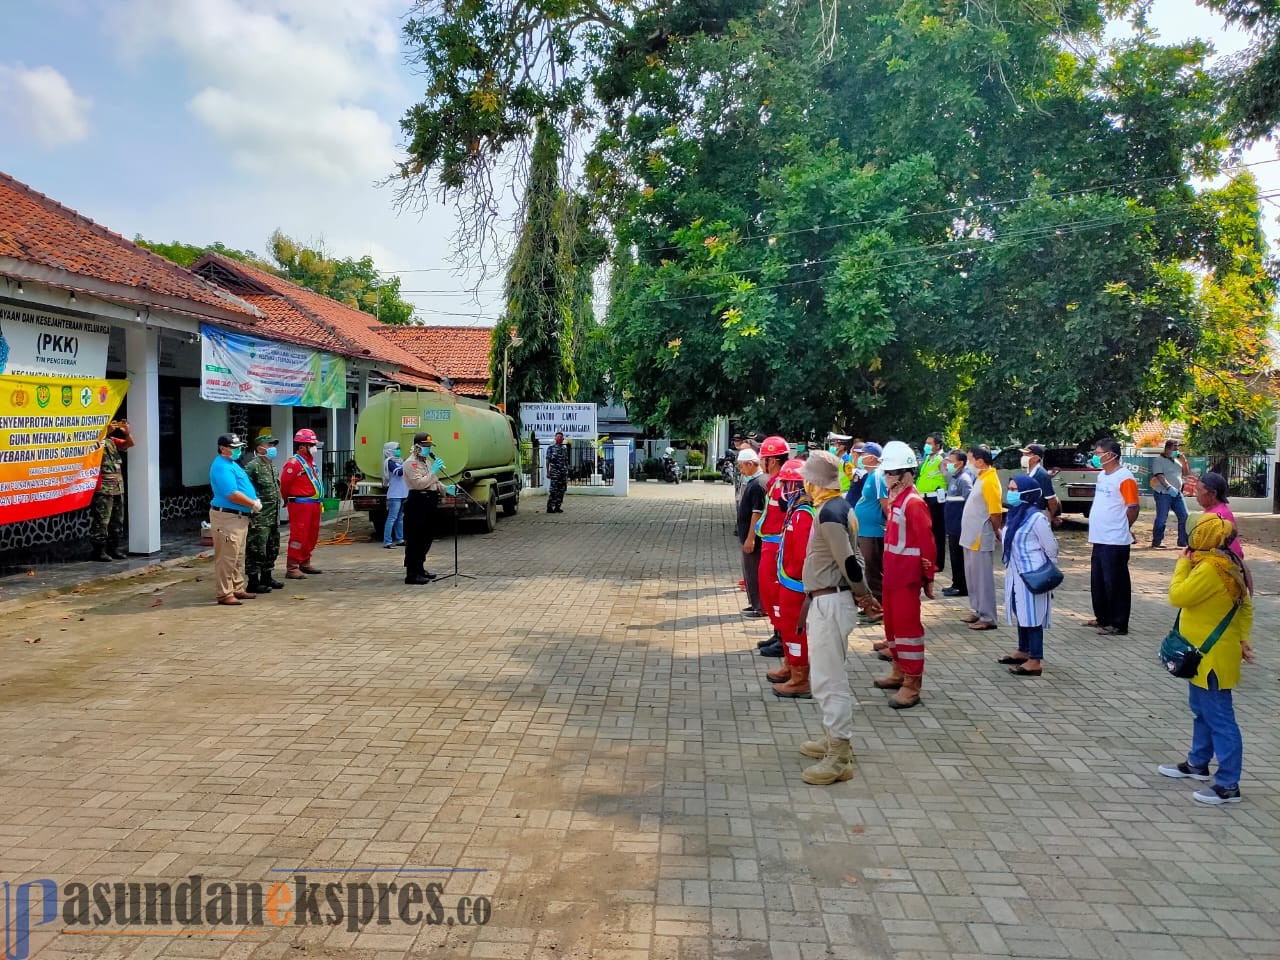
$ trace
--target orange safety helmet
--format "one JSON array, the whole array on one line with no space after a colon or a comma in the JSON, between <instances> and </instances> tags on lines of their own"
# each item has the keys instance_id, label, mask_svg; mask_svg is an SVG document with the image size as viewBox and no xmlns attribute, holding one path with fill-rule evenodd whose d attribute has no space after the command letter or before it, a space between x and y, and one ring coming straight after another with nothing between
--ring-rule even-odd
<instances>
[{"instance_id":1,"label":"orange safety helmet","mask_svg":"<svg viewBox=\"0 0 1280 960\"><path fill-rule=\"evenodd\" d=\"M804 461L798 458L793 458L786 461L782 467L778 475L778 479L783 482L792 482L803 483L803 478L800 472L801 467L804 465Z\"/></svg>"},{"instance_id":2,"label":"orange safety helmet","mask_svg":"<svg viewBox=\"0 0 1280 960\"><path fill-rule=\"evenodd\" d=\"M296 444L309 444L314 445L318 444L318 438L314 431L308 428L304 428L297 431L294 436L293 441Z\"/></svg>"},{"instance_id":3,"label":"orange safety helmet","mask_svg":"<svg viewBox=\"0 0 1280 960\"><path fill-rule=\"evenodd\" d=\"M774 435L766 438L761 444L759 454L760 458L769 457L790 457L791 449L786 440L780 436Z\"/></svg>"}]
</instances>

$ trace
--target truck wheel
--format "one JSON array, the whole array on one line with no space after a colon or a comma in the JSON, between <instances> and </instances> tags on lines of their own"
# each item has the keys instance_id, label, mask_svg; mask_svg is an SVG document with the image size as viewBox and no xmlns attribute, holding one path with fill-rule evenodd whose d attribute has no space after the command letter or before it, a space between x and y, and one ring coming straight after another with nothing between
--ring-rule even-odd
<instances>
[{"instance_id":1,"label":"truck wheel","mask_svg":"<svg viewBox=\"0 0 1280 960\"><path fill-rule=\"evenodd\" d=\"M496 529L497 523L497 494L496 487L490 485L483 521L483 528L485 533L491 533Z\"/></svg>"},{"instance_id":2,"label":"truck wheel","mask_svg":"<svg viewBox=\"0 0 1280 960\"><path fill-rule=\"evenodd\" d=\"M387 518L387 510L383 508L369 511L369 516L372 527L372 540L379 542L383 539L384 528Z\"/></svg>"},{"instance_id":3,"label":"truck wheel","mask_svg":"<svg viewBox=\"0 0 1280 960\"><path fill-rule=\"evenodd\" d=\"M518 490L513 495L506 500L502 502L502 510L503 516L513 516L518 513L520 497Z\"/></svg>"}]
</instances>

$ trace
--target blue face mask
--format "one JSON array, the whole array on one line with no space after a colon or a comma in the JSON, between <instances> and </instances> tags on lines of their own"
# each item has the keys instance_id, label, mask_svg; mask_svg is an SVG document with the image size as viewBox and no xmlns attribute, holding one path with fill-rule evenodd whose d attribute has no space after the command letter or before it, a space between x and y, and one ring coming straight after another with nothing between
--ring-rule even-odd
<instances>
[{"instance_id":1,"label":"blue face mask","mask_svg":"<svg viewBox=\"0 0 1280 960\"><path fill-rule=\"evenodd\" d=\"M1091 456L1089 463L1094 469L1101 469L1102 463L1100 456L1097 453Z\"/></svg>"},{"instance_id":2,"label":"blue face mask","mask_svg":"<svg viewBox=\"0 0 1280 960\"><path fill-rule=\"evenodd\" d=\"M394 452L394 458L402 458L402 452L401 448L397 447Z\"/></svg>"},{"instance_id":3,"label":"blue face mask","mask_svg":"<svg viewBox=\"0 0 1280 960\"><path fill-rule=\"evenodd\" d=\"M265 456L269 459L274 459L278 456L278 451L276 447L272 446L267 448Z\"/></svg>"},{"instance_id":4,"label":"blue face mask","mask_svg":"<svg viewBox=\"0 0 1280 960\"><path fill-rule=\"evenodd\" d=\"M831 454L836 455L838 454L838 448L834 445L830 445L827 449Z\"/></svg>"},{"instance_id":5,"label":"blue face mask","mask_svg":"<svg viewBox=\"0 0 1280 960\"><path fill-rule=\"evenodd\" d=\"M1009 506L1014 507L1019 506L1021 502L1021 495L1020 491L1014 490L1009 490L1006 494L1006 502Z\"/></svg>"},{"instance_id":6,"label":"blue face mask","mask_svg":"<svg viewBox=\"0 0 1280 960\"><path fill-rule=\"evenodd\" d=\"M926 443L923 447L923 452L925 457L930 456L933 452L933 448L932 444Z\"/></svg>"},{"instance_id":7,"label":"blue face mask","mask_svg":"<svg viewBox=\"0 0 1280 960\"><path fill-rule=\"evenodd\" d=\"M856 463L856 467L860 470L865 469L862 457L858 457Z\"/></svg>"},{"instance_id":8,"label":"blue face mask","mask_svg":"<svg viewBox=\"0 0 1280 960\"><path fill-rule=\"evenodd\" d=\"M231 459L234 461L238 461L241 459L243 448L233 448L231 454Z\"/></svg>"}]
</instances>

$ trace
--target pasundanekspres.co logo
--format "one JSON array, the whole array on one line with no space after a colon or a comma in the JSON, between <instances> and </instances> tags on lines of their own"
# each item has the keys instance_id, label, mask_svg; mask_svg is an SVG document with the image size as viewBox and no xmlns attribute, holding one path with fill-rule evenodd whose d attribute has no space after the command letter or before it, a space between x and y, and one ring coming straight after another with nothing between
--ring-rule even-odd
<instances>
[{"instance_id":1,"label":"pasundanekspres.co logo","mask_svg":"<svg viewBox=\"0 0 1280 960\"><path fill-rule=\"evenodd\" d=\"M263 936L273 928L346 925L348 931L357 932L368 926L485 925L491 920L492 906L488 896L449 896L441 881L406 879L405 875L485 873L483 868L372 868L312 869L289 868L271 871L292 876L271 881L220 881L194 874L179 882L71 881L60 885L49 877L18 883L0 881L4 897L5 951L6 960L27 960L33 932L55 932L71 935L152 936L156 935ZM309 874L380 873L397 875L391 882L313 881Z\"/></svg>"}]
</instances>

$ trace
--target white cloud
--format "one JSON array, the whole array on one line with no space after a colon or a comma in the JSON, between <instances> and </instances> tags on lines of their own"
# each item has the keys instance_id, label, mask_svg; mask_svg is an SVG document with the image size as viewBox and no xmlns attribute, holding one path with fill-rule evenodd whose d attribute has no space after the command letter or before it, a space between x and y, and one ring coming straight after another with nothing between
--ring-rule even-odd
<instances>
[{"instance_id":1,"label":"white cloud","mask_svg":"<svg viewBox=\"0 0 1280 960\"><path fill-rule=\"evenodd\" d=\"M399 49L393 11L399 12L398 0L144 0L127 0L111 17L123 50L134 57L160 52L178 55L200 90L189 102L191 113L225 145L237 166L250 172L295 175L300 169L334 182L378 179L393 172L396 129L369 106L370 97L400 90L394 68Z\"/></svg>"},{"instance_id":2,"label":"white cloud","mask_svg":"<svg viewBox=\"0 0 1280 960\"><path fill-rule=\"evenodd\" d=\"M85 139L89 132L88 117L91 101L75 93L67 79L57 70L47 65L32 68L17 63L10 65L0 64L0 117L33 136L38 143L47 148L54 148Z\"/></svg>"}]
</instances>

